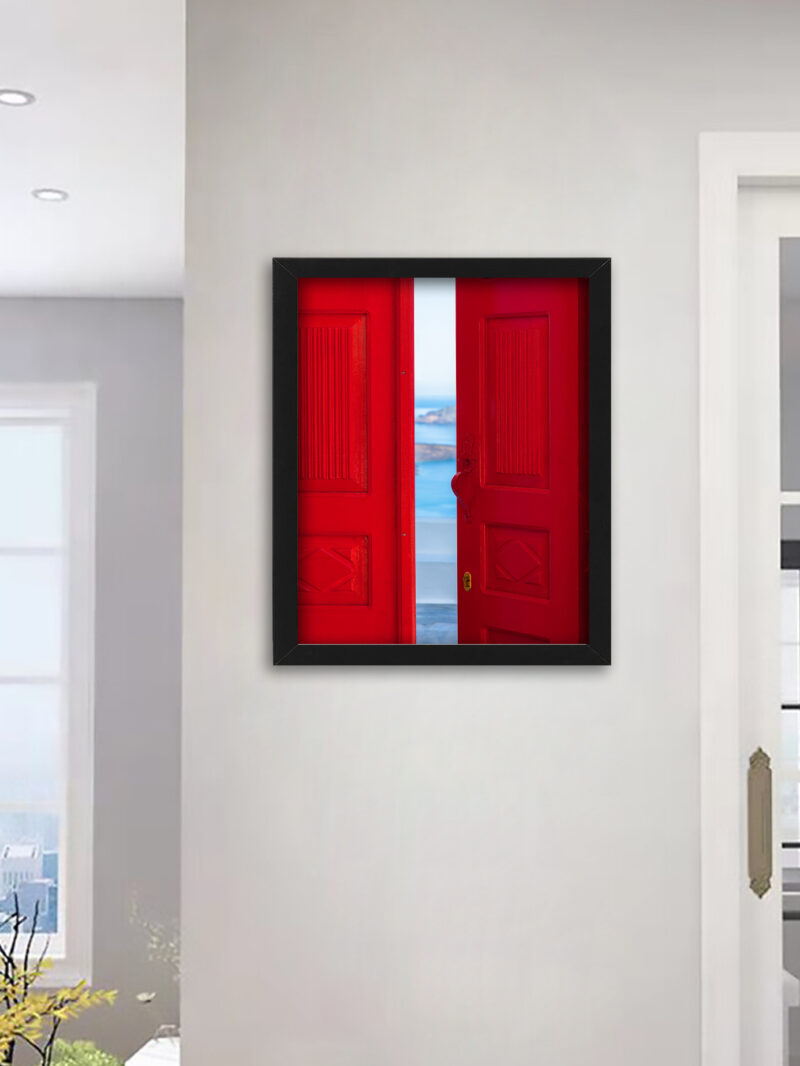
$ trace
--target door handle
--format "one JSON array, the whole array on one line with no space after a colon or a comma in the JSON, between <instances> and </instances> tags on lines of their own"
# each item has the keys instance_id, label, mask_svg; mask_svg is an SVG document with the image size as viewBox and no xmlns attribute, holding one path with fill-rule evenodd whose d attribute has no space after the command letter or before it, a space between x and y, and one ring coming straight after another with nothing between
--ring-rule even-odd
<instances>
[{"instance_id":1,"label":"door handle","mask_svg":"<svg viewBox=\"0 0 800 1066\"><path fill-rule=\"evenodd\" d=\"M750 756L749 763L747 785L748 807L748 872L751 890L761 899L770 888L773 869L772 856L772 774L770 757L760 747Z\"/></svg>"},{"instance_id":2,"label":"door handle","mask_svg":"<svg viewBox=\"0 0 800 1066\"><path fill-rule=\"evenodd\" d=\"M451 489L455 496L459 505L463 508L465 521L470 522L470 504L471 500L465 492L466 487L468 483L466 480L471 472L471 470L467 469L456 473L451 480Z\"/></svg>"},{"instance_id":3,"label":"door handle","mask_svg":"<svg viewBox=\"0 0 800 1066\"><path fill-rule=\"evenodd\" d=\"M474 441L471 435L467 435L460 446L457 461L458 470L451 480L451 489L464 512L464 518L466 522L471 522L471 506L475 491L475 487L471 477L474 470L473 454L474 450Z\"/></svg>"}]
</instances>

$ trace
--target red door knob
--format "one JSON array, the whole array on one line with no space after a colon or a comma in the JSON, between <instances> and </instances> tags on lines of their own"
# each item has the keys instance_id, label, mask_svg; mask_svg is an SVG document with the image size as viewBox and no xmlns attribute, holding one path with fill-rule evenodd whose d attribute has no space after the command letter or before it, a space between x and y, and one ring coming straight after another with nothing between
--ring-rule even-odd
<instances>
[{"instance_id":1,"label":"red door knob","mask_svg":"<svg viewBox=\"0 0 800 1066\"><path fill-rule=\"evenodd\" d=\"M458 471L451 480L451 489L464 511L464 517L466 521L470 521L470 506L472 494L468 486L470 485L469 476L472 471L468 470Z\"/></svg>"}]
</instances>

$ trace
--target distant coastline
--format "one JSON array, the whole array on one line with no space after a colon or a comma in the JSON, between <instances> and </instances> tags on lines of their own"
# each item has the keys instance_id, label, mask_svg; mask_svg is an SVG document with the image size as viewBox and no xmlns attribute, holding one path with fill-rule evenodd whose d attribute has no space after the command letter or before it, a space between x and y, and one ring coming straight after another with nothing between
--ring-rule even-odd
<instances>
[{"instance_id":1,"label":"distant coastline","mask_svg":"<svg viewBox=\"0 0 800 1066\"><path fill-rule=\"evenodd\" d=\"M429 411L416 417L414 422L421 424L452 425L456 423L456 405L450 405L437 410Z\"/></svg>"},{"instance_id":2,"label":"distant coastline","mask_svg":"<svg viewBox=\"0 0 800 1066\"><path fill-rule=\"evenodd\" d=\"M452 460L456 458L456 447L452 445L421 443L415 443L415 463L420 463Z\"/></svg>"}]
</instances>

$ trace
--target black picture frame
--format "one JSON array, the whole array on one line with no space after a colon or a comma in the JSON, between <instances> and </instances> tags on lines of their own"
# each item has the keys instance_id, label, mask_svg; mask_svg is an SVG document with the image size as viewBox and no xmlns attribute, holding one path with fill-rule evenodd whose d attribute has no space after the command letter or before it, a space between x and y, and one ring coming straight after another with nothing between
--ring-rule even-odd
<instances>
[{"instance_id":1,"label":"black picture frame","mask_svg":"<svg viewBox=\"0 0 800 1066\"><path fill-rule=\"evenodd\" d=\"M607 665L611 663L611 259L605 258L280 258L273 258L273 397L273 664L278 665ZM412 278L416 277L537 278L580 278L588 282L588 489L589 517L588 641L584 644L487 645L471 644L430 645L418 644L298 644L297 557L298 529L298 281L302 278Z\"/></svg>"}]
</instances>

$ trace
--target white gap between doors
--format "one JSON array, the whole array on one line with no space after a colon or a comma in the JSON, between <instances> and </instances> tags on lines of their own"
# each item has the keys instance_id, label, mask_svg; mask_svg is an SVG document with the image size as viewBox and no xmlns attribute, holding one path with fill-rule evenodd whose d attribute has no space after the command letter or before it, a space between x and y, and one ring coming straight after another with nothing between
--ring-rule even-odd
<instances>
[{"instance_id":1,"label":"white gap between doors","mask_svg":"<svg viewBox=\"0 0 800 1066\"><path fill-rule=\"evenodd\" d=\"M414 278L415 486L415 511L417 643L457 643L457 553L456 500L450 488L450 481L455 472L456 425L446 412L456 401L456 329L455 278ZM443 449L452 449L452 459L435 458ZM417 422L418 417L438 420Z\"/></svg>"}]
</instances>

